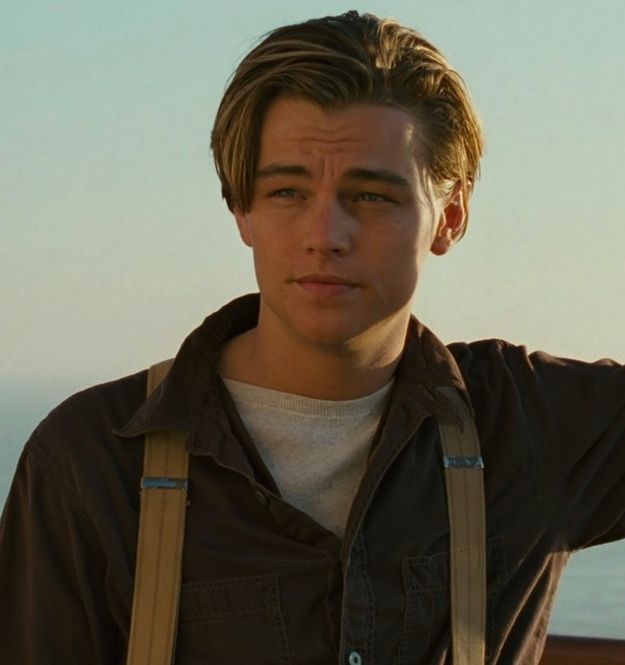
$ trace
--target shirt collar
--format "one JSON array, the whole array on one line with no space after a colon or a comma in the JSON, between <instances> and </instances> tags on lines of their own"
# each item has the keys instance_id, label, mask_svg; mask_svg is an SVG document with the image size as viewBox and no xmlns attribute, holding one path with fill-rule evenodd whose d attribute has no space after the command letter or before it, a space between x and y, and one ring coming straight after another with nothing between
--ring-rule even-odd
<instances>
[{"instance_id":1,"label":"shirt collar","mask_svg":"<svg viewBox=\"0 0 625 665\"><path fill-rule=\"evenodd\" d=\"M150 431L163 430L190 431L188 447L191 453L208 454L210 448L222 448L232 436L228 412L230 400L224 399L225 388L218 374L220 350L224 342L257 324L259 310L259 294L249 294L232 301L211 315L185 339L164 381L145 401L126 424L115 432L125 438L141 436ZM443 412L460 422L460 417L450 400L436 389L440 386L454 386L468 399L462 376L450 350L415 318L411 317L403 355L396 371L393 396L400 396L407 404L415 403L435 415Z\"/></svg>"},{"instance_id":2,"label":"shirt collar","mask_svg":"<svg viewBox=\"0 0 625 665\"><path fill-rule=\"evenodd\" d=\"M471 404L463 377L454 357L447 347L425 326L413 316L410 321L403 353L395 374L396 380L396 394L408 403L418 403L420 407L432 414L450 416L460 425L463 418L451 400L440 391L440 387L452 387L459 391L472 412Z\"/></svg>"},{"instance_id":3,"label":"shirt collar","mask_svg":"<svg viewBox=\"0 0 625 665\"><path fill-rule=\"evenodd\" d=\"M127 423L115 432L122 437L136 437L151 431L166 429L171 430L192 431L197 429L208 413L217 417L217 424L223 425L227 423L227 417L223 412L222 383L218 374L220 350L225 341L256 325L258 317L259 299L257 294L251 294L234 300L206 318L184 341L164 381L146 400Z\"/></svg>"}]
</instances>

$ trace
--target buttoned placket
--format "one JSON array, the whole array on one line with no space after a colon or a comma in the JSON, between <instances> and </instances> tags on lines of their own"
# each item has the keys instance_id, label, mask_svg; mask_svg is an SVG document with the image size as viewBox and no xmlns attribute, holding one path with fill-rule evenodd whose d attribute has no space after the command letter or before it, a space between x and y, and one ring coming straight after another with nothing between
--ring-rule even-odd
<instances>
[{"instance_id":1,"label":"buttoned placket","mask_svg":"<svg viewBox=\"0 0 625 665\"><path fill-rule=\"evenodd\" d=\"M367 489L366 496L359 515L350 514L349 521L356 519L356 530L346 550L345 559L341 629L340 658L339 662L348 665L374 665L375 609L373 588L369 578L363 530L364 526L364 517L385 474L401 451L416 437L423 422L430 412L422 406L417 409L398 404L395 416L403 420L406 426L403 439L390 444L385 442L383 433L376 452L386 451L382 459L374 452L371 462L372 466L378 464L382 467L375 480Z\"/></svg>"}]
</instances>

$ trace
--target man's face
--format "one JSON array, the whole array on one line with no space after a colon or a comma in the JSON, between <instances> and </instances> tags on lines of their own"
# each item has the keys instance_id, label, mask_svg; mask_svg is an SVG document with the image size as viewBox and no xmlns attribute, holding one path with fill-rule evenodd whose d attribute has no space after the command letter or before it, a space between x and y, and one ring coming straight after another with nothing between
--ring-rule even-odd
<instances>
[{"instance_id":1,"label":"man's face","mask_svg":"<svg viewBox=\"0 0 625 665\"><path fill-rule=\"evenodd\" d=\"M296 340L314 344L343 346L358 343L386 344L391 336L404 336L413 295L428 251L442 254L451 246L454 227L465 214L457 194L451 203L437 199L423 167L413 118L401 110L381 105L357 104L337 109L325 109L300 97L279 97L269 108L262 128L259 161L250 211L234 210L242 240L252 248L261 296L260 326L281 340Z\"/></svg>"}]
</instances>

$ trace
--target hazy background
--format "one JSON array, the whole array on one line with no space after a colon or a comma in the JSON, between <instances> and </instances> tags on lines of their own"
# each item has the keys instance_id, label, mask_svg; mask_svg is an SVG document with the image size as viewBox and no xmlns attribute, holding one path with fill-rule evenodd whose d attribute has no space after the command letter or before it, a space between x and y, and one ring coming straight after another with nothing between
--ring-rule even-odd
<instances>
[{"instance_id":1,"label":"hazy background","mask_svg":"<svg viewBox=\"0 0 625 665\"><path fill-rule=\"evenodd\" d=\"M83 386L132 372L175 353L183 337L220 303L255 287L250 258L220 197L208 147L212 118L230 72L260 34L279 24L354 8L394 17L418 29L440 47L465 78L484 121L487 143L481 181L473 197L469 234L449 256L431 259L414 311L446 341L499 337L563 355L592 359L609 355L625 363L625 215L622 208L625 189L625 4L624 0L426 1L352 3L316 1L215 3L205 0L137 2L4 0L0 6L0 381L0 505L4 500L19 451L32 426L60 399ZM619 544L579 555L568 572L552 625L553 630L625 636L625 573L617 568L625 547Z\"/></svg>"}]
</instances>

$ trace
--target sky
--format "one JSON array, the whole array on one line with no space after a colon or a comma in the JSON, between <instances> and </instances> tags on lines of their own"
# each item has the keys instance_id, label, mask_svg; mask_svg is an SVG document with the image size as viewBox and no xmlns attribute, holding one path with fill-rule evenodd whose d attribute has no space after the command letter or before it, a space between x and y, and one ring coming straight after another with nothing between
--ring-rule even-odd
<instances>
[{"instance_id":1,"label":"sky","mask_svg":"<svg viewBox=\"0 0 625 665\"><path fill-rule=\"evenodd\" d=\"M625 3L621 0L551 0L391 1L360 4L320 0L214 3L203 0L137 2L5 0L0 4L0 128L0 390L1 420L0 496L6 485L24 438L49 407L80 387L125 375L175 353L184 337L213 309L235 296L256 289L251 260L220 197L209 149L210 126L229 74L260 35L277 25L354 8L397 18L435 42L466 81L484 124L487 148L472 205L468 234L448 256L430 258L413 311L445 341L498 337L560 355L592 359L609 356L625 362L625 215L622 208L625 189Z\"/></svg>"},{"instance_id":2,"label":"sky","mask_svg":"<svg viewBox=\"0 0 625 665\"><path fill-rule=\"evenodd\" d=\"M125 374L176 352L183 337L220 303L256 287L248 248L243 247L221 198L208 145L212 119L229 74L258 36L276 25L353 7L343 2L250 3L163 2L54 2L5 0L0 7L3 103L0 107L0 234L1 375L8 381L62 381L72 387ZM624 215L625 167L625 42L622 38L625 4L620 0L603 0L599 5L577 0L465 2L375 2L356 8L394 17L418 29L439 46L466 80L484 124L487 144L481 179L473 196L469 232L447 257L431 257L415 303L415 313L445 341L500 337L557 354L587 358L611 356L625 360L625 326Z\"/></svg>"}]
</instances>

